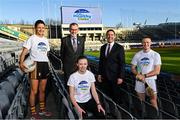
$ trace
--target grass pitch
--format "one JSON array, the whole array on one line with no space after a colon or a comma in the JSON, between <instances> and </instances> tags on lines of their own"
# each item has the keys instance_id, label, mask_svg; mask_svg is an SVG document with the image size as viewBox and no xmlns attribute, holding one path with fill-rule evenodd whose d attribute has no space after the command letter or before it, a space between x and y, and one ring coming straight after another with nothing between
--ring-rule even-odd
<instances>
[{"instance_id":1,"label":"grass pitch","mask_svg":"<svg viewBox=\"0 0 180 120\"><path fill-rule=\"evenodd\" d=\"M167 72L175 74L180 75L180 47L175 47L173 48L154 48L152 49L159 53L160 53L162 61L162 66L161 71ZM142 49L133 49L125 51L125 55L126 63L129 64L130 64L131 61L135 53L141 50ZM99 57L99 51L95 51L91 52L90 51L86 51L85 53L86 55L90 55L94 56Z\"/></svg>"}]
</instances>

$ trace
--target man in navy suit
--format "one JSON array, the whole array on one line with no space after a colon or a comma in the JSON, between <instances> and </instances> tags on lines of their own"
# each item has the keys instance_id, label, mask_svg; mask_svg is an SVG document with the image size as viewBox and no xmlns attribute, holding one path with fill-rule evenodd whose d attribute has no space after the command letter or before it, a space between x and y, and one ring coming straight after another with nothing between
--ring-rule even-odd
<instances>
[{"instance_id":1,"label":"man in navy suit","mask_svg":"<svg viewBox=\"0 0 180 120\"><path fill-rule=\"evenodd\" d=\"M111 29L109 29L106 33L107 43L102 46L100 50L99 68L99 71L98 80L100 83L100 87L104 93L111 97L115 102L119 102L118 98L120 97L118 88L120 84L122 84L124 79L125 65L125 55L123 46L122 46L115 42L116 34L115 36L115 31Z\"/></svg>"},{"instance_id":2,"label":"man in navy suit","mask_svg":"<svg viewBox=\"0 0 180 120\"><path fill-rule=\"evenodd\" d=\"M79 28L77 23L72 23L69 25L69 29L70 35L69 35L66 37L62 38L61 45L60 54L63 65L64 77L65 81L64 81L66 86L67 82L67 81L71 73L72 74L75 70L75 64L78 57L84 54L84 45L85 41L84 37L78 36Z\"/></svg>"}]
</instances>

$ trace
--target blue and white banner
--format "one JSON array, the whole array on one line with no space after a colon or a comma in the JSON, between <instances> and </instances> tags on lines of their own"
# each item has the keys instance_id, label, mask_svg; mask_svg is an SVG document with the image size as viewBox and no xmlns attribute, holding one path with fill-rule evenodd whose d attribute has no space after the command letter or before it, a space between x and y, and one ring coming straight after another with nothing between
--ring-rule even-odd
<instances>
[{"instance_id":1,"label":"blue and white banner","mask_svg":"<svg viewBox=\"0 0 180 120\"><path fill-rule=\"evenodd\" d=\"M61 7L61 16L62 24L69 24L73 22L75 22L79 24L102 24L102 22L101 9L96 7L71 7L63 6L65 7Z\"/></svg>"}]
</instances>

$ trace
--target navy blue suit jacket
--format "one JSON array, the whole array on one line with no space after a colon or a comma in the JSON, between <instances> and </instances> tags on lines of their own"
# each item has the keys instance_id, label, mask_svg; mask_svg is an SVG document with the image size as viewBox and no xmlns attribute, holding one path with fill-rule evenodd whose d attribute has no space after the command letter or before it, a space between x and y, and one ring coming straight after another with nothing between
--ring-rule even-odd
<instances>
[{"instance_id":1,"label":"navy blue suit jacket","mask_svg":"<svg viewBox=\"0 0 180 120\"><path fill-rule=\"evenodd\" d=\"M101 47L100 51L99 66L99 75L103 75L101 76L109 81L117 82L117 78L119 78L124 79L125 69L125 58L124 47L115 42L108 56L105 55L106 48L107 44L105 44Z\"/></svg>"}]
</instances>

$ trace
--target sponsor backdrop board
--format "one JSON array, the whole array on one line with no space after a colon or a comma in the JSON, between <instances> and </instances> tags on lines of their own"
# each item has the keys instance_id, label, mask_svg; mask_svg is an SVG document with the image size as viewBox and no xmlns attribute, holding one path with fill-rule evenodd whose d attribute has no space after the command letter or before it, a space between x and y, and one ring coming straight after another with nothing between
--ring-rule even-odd
<instances>
[{"instance_id":1,"label":"sponsor backdrop board","mask_svg":"<svg viewBox=\"0 0 180 120\"><path fill-rule=\"evenodd\" d=\"M69 24L73 22L75 22L79 24L102 24L102 22L101 9L97 7L74 7L64 6L62 7L61 8L61 18L62 24Z\"/></svg>"}]
</instances>

